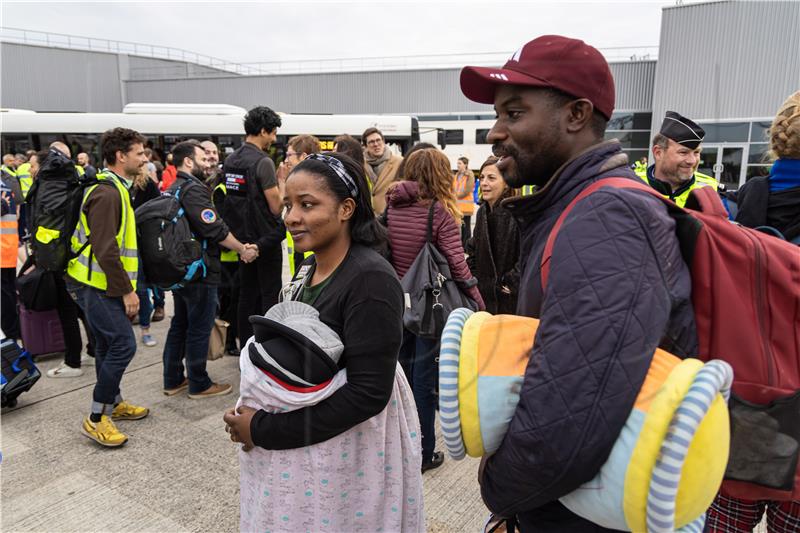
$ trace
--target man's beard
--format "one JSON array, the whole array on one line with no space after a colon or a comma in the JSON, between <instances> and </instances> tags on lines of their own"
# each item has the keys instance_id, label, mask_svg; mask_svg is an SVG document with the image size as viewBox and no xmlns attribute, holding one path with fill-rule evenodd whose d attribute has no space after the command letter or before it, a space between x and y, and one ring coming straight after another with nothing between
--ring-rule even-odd
<instances>
[{"instance_id":1,"label":"man's beard","mask_svg":"<svg viewBox=\"0 0 800 533\"><path fill-rule=\"evenodd\" d=\"M203 181L206 179L206 175L205 171L198 166L196 166L191 170L191 174L198 179L198 180Z\"/></svg>"},{"instance_id":2,"label":"man's beard","mask_svg":"<svg viewBox=\"0 0 800 533\"><path fill-rule=\"evenodd\" d=\"M533 185L539 187L543 187L562 164L554 160L556 158L543 156L541 152L538 154L522 155L515 146L506 146L496 143L493 147L493 153L497 156L508 160L503 162L501 172L506 183L513 188L519 188L526 185Z\"/></svg>"}]
</instances>

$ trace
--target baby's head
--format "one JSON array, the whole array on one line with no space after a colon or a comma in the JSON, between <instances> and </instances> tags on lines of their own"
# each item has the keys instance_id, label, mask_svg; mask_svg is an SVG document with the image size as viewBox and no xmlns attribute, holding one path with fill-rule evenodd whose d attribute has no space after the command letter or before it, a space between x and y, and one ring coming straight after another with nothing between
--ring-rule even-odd
<instances>
[{"instance_id":1,"label":"baby's head","mask_svg":"<svg viewBox=\"0 0 800 533\"><path fill-rule=\"evenodd\" d=\"M249 356L254 365L280 385L290 390L301 392L310 389L315 389L331 380L339 370L337 365L344 348L339 336L329 327L320 321L318 311L310 305L295 301L288 301L277 304L270 308L264 316L251 316L249 320L253 326L254 337L253 342L249 343Z\"/></svg>"}]
</instances>

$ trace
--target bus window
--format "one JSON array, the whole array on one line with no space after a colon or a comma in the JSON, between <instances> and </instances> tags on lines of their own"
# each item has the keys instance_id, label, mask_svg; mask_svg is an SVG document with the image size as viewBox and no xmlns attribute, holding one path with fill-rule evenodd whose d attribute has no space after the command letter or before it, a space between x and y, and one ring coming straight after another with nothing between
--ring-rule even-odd
<instances>
[{"instance_id":1,"label":"bus window","mask_svg":"<svg viewBox=\"0 0 800 533\"><path fill-rule=\"evenodd\" d=\"M4 134L2 137L2 153L5 154L10 153L14 154L19 153L24 153L28 150L32 149L36 149L30 135L8 135Z\"/></svg>"},{"instance_id":2,"label":"bus window","mask_svg":"<svg viewBox=\"0 0 800 533\"><path fill-rule=\"evenodd\" d=\"M487 140L488 132L489 134L490 129L476 129L475 138L475 144L491 144Z\"/></svg>"},{"instance_id":3,"label":"bus window","mask_svg":"<svg viewBox=\"0 0 800 533\"><path fill-rule=\"evenodd\" d=\"M460 145L464 144L464 129L445 129L445 140L447 145Z\"/></svg>"}]
</instances>

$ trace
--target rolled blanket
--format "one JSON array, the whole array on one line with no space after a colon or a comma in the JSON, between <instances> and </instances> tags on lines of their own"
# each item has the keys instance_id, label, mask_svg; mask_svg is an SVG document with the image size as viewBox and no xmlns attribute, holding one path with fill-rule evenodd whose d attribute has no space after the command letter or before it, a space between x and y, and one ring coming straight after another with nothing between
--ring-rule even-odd
<instances>
[{"instance_id":1,"label":"rolled blanket","mask_svg":"<svg viewBox=\"0 0 800 533\"><path fill-rule=\"evenodd\" d=\"M702 531L705 513L719 489L727 463L730 440L729 418L726 403L733 377L731 366L721 361L682 360L658 348L654 354L651 365L630 415L615 443L608 459L594 478L559 500L571 511L606 528L631 531ZM452 312L444 328L440 356L440 406L443 434L450 455L455 459L463 458L465 453L476 457L494 452L501 444L519 400L519 393L538 325L537 319L459 309Z\"/></svg>"}]
</instances>

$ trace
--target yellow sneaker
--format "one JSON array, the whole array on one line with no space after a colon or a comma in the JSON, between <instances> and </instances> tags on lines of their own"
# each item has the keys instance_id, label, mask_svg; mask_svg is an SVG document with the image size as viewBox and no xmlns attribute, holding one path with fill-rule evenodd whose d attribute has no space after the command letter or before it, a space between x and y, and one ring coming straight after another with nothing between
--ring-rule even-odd
<instances>
[{"instance_id":1,"label":"yellow sneaker","mask_svg":"<svg viewBox=\"0 0 800 533\"><path fill-rule=\"evenodd\" d=\"M113 409L111 418L115 420L139 420L149 415L149 408L133 405L126 401L122 401Z\"/></svg>"},{"instance_id":2,"label":"yellow sneaker","mask_svg":"<svg viewBox=\"0 0 800 533\"><path fill-rule=\"evenodd\" d=\"M123 445L129 438L119 431L108 416L102 414L100 422L93 423L89 417L85 418L82 425L82 433L102 446L111 447L117 447Z\"/></svg>"}]
</instances>

